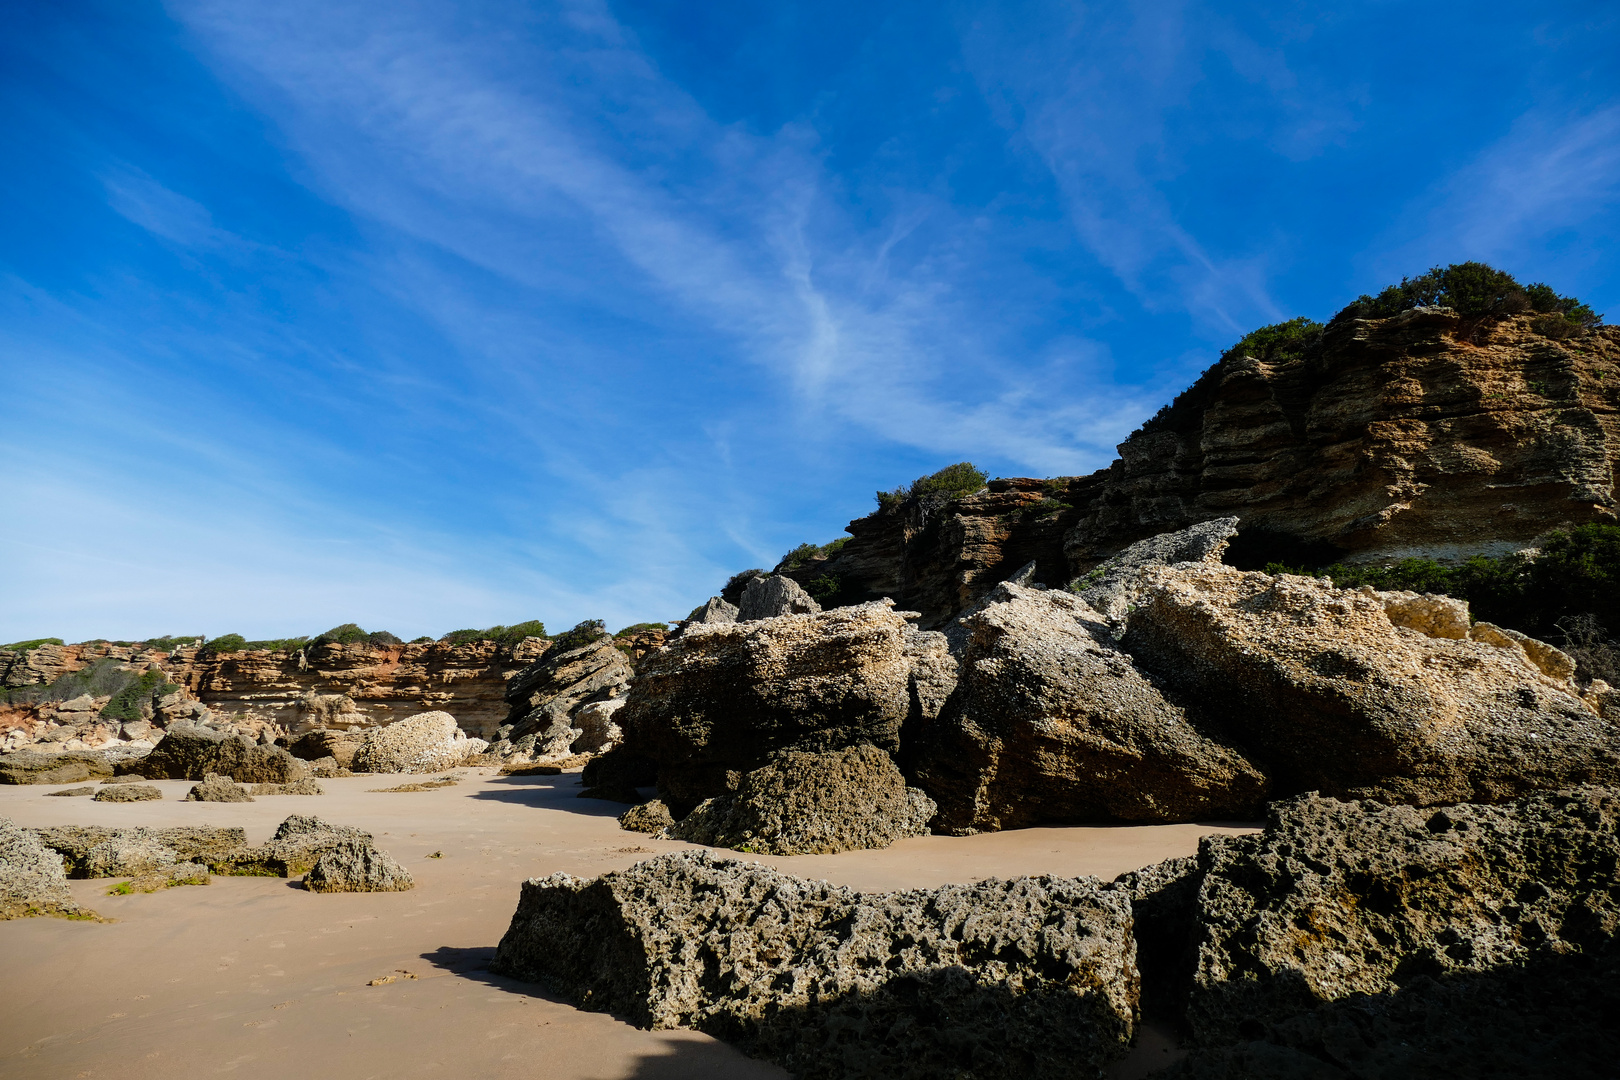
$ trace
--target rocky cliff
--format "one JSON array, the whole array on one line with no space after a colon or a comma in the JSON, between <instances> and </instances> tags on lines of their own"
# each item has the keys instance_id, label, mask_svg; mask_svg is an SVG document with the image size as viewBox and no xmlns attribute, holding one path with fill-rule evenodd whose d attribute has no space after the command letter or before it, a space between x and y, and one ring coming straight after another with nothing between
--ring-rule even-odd
<instances>
[{"instance_id":1,"label":"rocky cliff","mask_svg":"<svg viewBox=\"0 0 1620 1080\"><path fill-rule=\"evenodd\" d=\"M779 570L835 604L887 596L924 615L923 626L939 626L1031 561L1042 584L1063 585L1134 541L1218 517L1237 516L1242 522L1232 561L1369 562L1419 555L1440 559L1515 551L1556 526L1615 521L1615 473L1620 461L1620 328L1606 327L1562 340L1541 335L1531 315L1470 322L1447 308L1418 308L1388 319L1336 318L1304 355L1265 361L1234 351L1121 445L1116 462L1085 477L997 480L965 498L914 497L849 524L850 541L832 554Z\"/></svg>"},{"instance_id":2,"label":"rocky cliff","mask_svg":"<svg viewBox=\"0 0 1620 1080\"><path fill-rule=\"evenodd\" d=\"M355 728L375 726L426 710L449 711L469 735L491 738L507 717L506 680L546 652L547 640L529 637L512 646L490 641L385 645L328 643L296 651L246 651L217 653L207 649L183 648L167 653L111 644L43 645L23 652L0 650L0 682L9 688L44 685L106 659L140 669L155 665L165 676L223 720L251 728L272 724L290 733L314 727Z\"/></svg>"}]
</instances>

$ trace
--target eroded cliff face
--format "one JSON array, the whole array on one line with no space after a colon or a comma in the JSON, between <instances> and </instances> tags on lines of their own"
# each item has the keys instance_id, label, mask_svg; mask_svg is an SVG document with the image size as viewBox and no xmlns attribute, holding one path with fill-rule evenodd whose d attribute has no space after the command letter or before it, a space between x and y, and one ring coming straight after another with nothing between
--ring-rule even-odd
<instances>
[{"instance_id":1,"label":"eroded cliff face","mask_svg":"<svg viewBox=\"0 0 1620 1080\"><path fill-rule=\"evenodd\" d=\"M186 647L167 654L105 644L47 645L23 652L0 651L0 681L11 688L43 684L108 657L140 669L156 664L168 678L225 720L258 727L268 723L292 733L313 727L354 728L381 725L422 711L441 710L452 714L466 733L489 738L505 720L508 708L504 698L508 678L546 652L548 641L531 637L511 646L488 641L457 644L439 642L385 646L325 644L298 651L243 651L223 654Z\"/></svg>"},{"instance_id":2,"label":"eroded cliff face","mask_svg":"<svg viewBox=\"0 0 1620 1080\"><path fill-rule=\"evenodd\" d=\"M1383 320L1345 319L1329 324L1319 349L1305 358L1272 363L1237 356L1215 365L1167 409L1119 446L1120 457L1106 469L1084 477L997 480L966 498L916 498L849 524L850 540L836 554L784 572L817 593L816 581L837 580L836 604L887 596L923 615L922 626L940 626L1032 561L1036 582L1060 587L1134 541L1222 516L1241 519L1234 556L1281 545L1274 558L1350 562L1505 553L1525 547L1552 528L1616 520L1615 486L1620 454L1620 327L1560 341L1539 334L1525 315L1470 325L1448 309L1430 308Z\"/></svg>"}]
</instances>

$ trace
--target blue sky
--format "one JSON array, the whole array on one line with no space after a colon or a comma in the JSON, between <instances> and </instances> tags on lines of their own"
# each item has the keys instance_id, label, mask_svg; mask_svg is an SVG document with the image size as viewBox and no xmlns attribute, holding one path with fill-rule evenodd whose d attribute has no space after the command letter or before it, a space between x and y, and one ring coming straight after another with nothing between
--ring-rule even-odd
<instances>
[{"instance_id":1,"label":"blue sky","mask_svg":"<svg viewBox=\"0 0 1620 1080\"><path fill-rule=\"evenodd\" d=\"M1068 475L1106 466L1118 442L1250 328L1301 314L1323 319L1354 297L1437 263L1479 258L1620 315L1620 10L1608 3L1342 4L561 3L36 3L12 3L0 52L0 371L4 371L0 638L313 633L345 620L413 636L539 617L555 630L592 616L616 625L683 615L737 568L769 564L800 541L825 542L873 507L872 493L965 458L998 475Z\"/></svg>"}]
</instances>

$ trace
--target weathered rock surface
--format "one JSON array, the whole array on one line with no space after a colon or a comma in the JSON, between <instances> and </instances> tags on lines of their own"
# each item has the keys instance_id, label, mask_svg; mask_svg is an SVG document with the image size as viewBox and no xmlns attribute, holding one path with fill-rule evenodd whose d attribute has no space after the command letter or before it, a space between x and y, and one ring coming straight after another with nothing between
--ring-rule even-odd
<instances>
[{"instance_id":1,"label":"weathered rock surface","mask_svg":"<svg viewBox=\"0 0 1620 1080\"><path fill-rule=\"evenodd\" d=\"M1074 594L1001 583L961 626L969 633L961 658L960 684L937 721L923 730L916 768L916 781L939 803L938 828L958 833L1017 827L1044 821L1120 820L1154 822L1252 816L1265 798L1266 779L1241 751L1211 733L1203 719L1171 698L1115 644L1102 617Z\"/></svg>"},{"instance_id":2,"label":"weathered rock surface","mask_svg":"<svg viewBox=\"0 0 1620 1080\"><path fill-rule=\"evenodd\" d=\"M892 754L899 749L901 728L912 714L912 628L886 604L875 603L823 612L728 624L691 625L663 649L648 657L616 718L625 733L624 756L656 761L660 794L679 816L703 800L735 790L743 772L763 766L772 752L789 749L824 751L869 743Z\"/></svg>"},{"instance_id":3,"label":"weathered rock surface","mask_svg":"<svg viewBox=\"0 0 1620 1080\"><path fill-rule=\"evenodd\" d=\"M308 778L289 784L255 784L248 790L249 796L274 795L322 795L326 792L314 778Z\"/></svg>"},{"instance_id":4,"label":"weathered rock surface","mask_svg":"<svg viewBox=\"0 0 1620 1080\"><path fill-rule=\"evenodd\" d=\"M280 747L253 743L243 736L188 724L177 723L170 726L163 738L152 751L129 769L149 779L180 779L205 780L210 773L225 776L238 782L289 783L308 776L308 765Z\"/></svg>"},{"instance_id":5,"label":"weathered rock surface","mask_svg":"<svg viewBox=\"0 0 1620 1080\"><path fill-rule=\"evenodd\" d=\"M570 746L570 754L599 754L608 752L622 742L623 731L613 718L626 701L621 697L605 701L589 703L581 706L574 713L573 722L578 725L580 733Z\"/></svg>"},{"instance_id":6,"label":"weathered rock surface","mask_svg":"<svg viewBox=\"0 0 1620 1080\"><path fill-rule=\"evenodd\" d=\"M81 916L88 914L73 900L60 856L40 843L34 834L0 817L0 919L11 919L42 915Z\"/></svg>"},{"instance_id":7,"label":"weathered rock surface","mask_svg":"<svg viewBox=\"0 0 1620 1080\"><path fill-rule=\"evenodd\" d=\"M307 733L290 742L287 749L294 756L313 763L329 757L337 768L348 769L352 767L355 754L364 738L364 732L354 731L314 730Z\"/></svg>"},{"instance_id":8,"label":"weathered rock surface","mask_svg":"<svg viewBox=\"0 0 1620 1080\"><path fill-rule=\"evenodd\" d=\"M154 785L134 784L98 788L92 799L98 802L114 802L118 803L161 800L163 796L161 790Z\"/></svg>"},{"instance_id":9,"label":"weathered rock surface","mask_svg":"<svg viewBox=\"0 0 1620 1080\"><path fill-rule=\"evenodd\" d=\"M439 771L459 765L470 755L482 752L487 744L478 739L469 739L449 713L435 711L412 716L384 727L368 730L353 757L352 767L355 771L379 773L413 773Z\"/></svg>"},{"instance_id":10,"label":"weathered rock surface","mask_svg":"<svg viewBox=\"0 0 1620 1080\"><path fill-rule=\"evenodd\" d=\"M884 894L864 894L779 874L767 868L686 852L659 857L589 881L561 874L524 883L519 906L491 968L512 977L542 982L586 1009L614 1012L645 1028L691 1027L714 1034L807 1078L879 1076L904 1080L947 1077L1032 1080L1092 1074L1123 1050L1131 1036L1137 995L1128 895L1089 879L1026 878Z\"/></svg>"},{"instance_id":11,"label":"weathered rock surface","mask_svg":"<svg viewBox=\"0 0 1620 1080\"><path fill-rule=\"evenodd\" d=\"M653 799L648 802L634 806L622 813L618 819L621 827L627 830L648 833L656 833L674 824L674 819L667 806L661 800Z\"/></svg>"},{"instance_id":12,"label":"weathered rock surface","mask_svg":"<svg viewBox=\"0 0 1620 1080\"><path fill-rule=\"evenodd\" d=\"M513 677L505 695L511 709L492 751L510 760L545 761L573 755L572 745L586 733L575 715L584 706L603 703L622 695L635 674L633 665L605 631L592 640L569 648L555 648Z\"/></svg>"},{"instance_id":13,"label":"weathered rock surface","mask_svg":"<svg viewBox=\"0 0 1620 1080\"><path fill-rule=\"evenodd\" d=\"M93 752L71 751L60 753L45 753L28 750L21 750L0 757L0 784L66 784L112 776L113 768L105 756Z\"/></svg>"},{"instance_id":14,"label":"weathered rock surface","mask_svg":"<svg viewBox=\"0 0 1620 1080\"><path fill-rule=\"evenodd\" d=\"M1597 715L1568 682L1551 679L1517 651L1450 637L1435 637L1392 623L1384 600L1370 591L1337 590L1321 579L1242 572L1227 567L1204 565L1147 570L1151 585L1131 619L1124 647L1188 700L1196 700L1265 769L1278 795L1309 791L1422 805L1469 801L1497 802L1529 791L1620 779L1620 728Z\"/></svg>"},{"instance_id":15,"label":"weathered rock surface","mask_svg":"<svg viewBox=\"0 0 1620 1080\"><path fill-rule=\"evenodd\" d=\"M1611 1023L1587 1024L1620 996L1613 982L1619 921L1620 791L1590 787L1559 793L1540 793L1502 806L1464 805L1432 810L1306 796L1274 805L1264 834L1205 838L1198 859L1202 880L1193 911L1196 958L1187 1018L1202 1044L1228 1048L1198 1056L1178 1076L1596 1076L1597 1049L1620 1042Z\"/></svg>"},{"instance_id":16,"label":"weathered rock surface","mask_svg":"<svg viewBox=\"0 0 1620 1080\"><path fill-rule=\"evenodd\" d=\"M97 790L95 786L83 786L81 787L71 788L58 790L44 793L48 796L67 797L93 796Z\"/></svg>"},{"instance_id":17,"label":"weathered rock surface","mask_svg":"<svg viewBox=\"0 0 1620 1080\"><path fill-rule=\"evenodd\" d=\"M1224 517L1137 541L1106 560L1072 585L1075 591L1114 626L1121 627L1145 587L1142 572L1148 568L1188 563L1221 564L1223 554L1238 531L1238 517Z\"/></svg>"},{"instance_id":18,"label":"weathered rock surface","mask_svg":"<svg viewBox=\"0 0 1620 1080\"><path fill-rule=\"evenodd\" d=\"M754 579L743 591L736 617L737 621L750 621L796 614L813 614L822 611L821 606L794 579L780 575L772 575Z\"/></svg>"},{"instance_id":19,"label":"weathered rock surface","mask_svg":"<svg viewBox=\"0 0 1620 1080\"><path fill-rule=\"evenodd\" d=\"M414 887L414 879L388 852L377 849L369 840L347 839L321 854L303 881L304 887L311 892L390 892L405 891Z\"/></svg>"},{"instance_id":20,"label":"weathered rock surface","mask_svg":"<svg viewBox=\"0 0 1620 1080\"><path fill-rule=\"evenodd\" d=\"M185 801L208 802L250 802L254 801L249 790L228 777L210 773L203 782L196 785L186 794Z\"/></svg>"},{"instance_id":21,"label":"weathered rock surface","mask_svg":"<svg viewBox=\"0 0 1620 1080\"><path fill-rule=\"evenodd\" d=\"M889 754L872 746L864 745L820 753L789 751L776 753L765 766L744 774L735 793L708 800L660 834L667 838L772 855L819 854L888 847L897 839L926 834L936 806L922 791L909 787Z\"/></svg>"},{"instance_id":22,"label":"weathered rock surface","mask_svg":"<svg viewBox=\"0 0 1620 1080\"><path fill-rule=\"evenodd\" d=\"M42 843L61 855L69 878L90 878L142 873L148 867L172 864L211 864L226 860L247 846L244 829L194 826L155 829L94 826L57 826L31 830Z\"/></svg>"},{"instance_id":23,"label":"weathered rock surface","mask_svg":"<svg viewBox=\"0 0 1620 1080\"><path fill-rule=\"evenodd\" d=\"M375 845L371 834L351 827L331 825L314 816L292 815L283 821L271 839L263 845L234 852L216 863L216 869L223 873L290 877L308 873L325 853L347 843L357 843L368 847Z\"/></svg>"},{"instance_id":24,"label":"weathered rock surface","mask_svg":"<svg viewBox=\"0 0 1620 1080\"><path fill-rule=\"evenodd\" d=\"M712 597L703 605L693 610L685 621L689 623L705 624L716 623L731 623L737 621L739 610L738 606L727 601L721 597Z\"/></svg>"}]
</instances>

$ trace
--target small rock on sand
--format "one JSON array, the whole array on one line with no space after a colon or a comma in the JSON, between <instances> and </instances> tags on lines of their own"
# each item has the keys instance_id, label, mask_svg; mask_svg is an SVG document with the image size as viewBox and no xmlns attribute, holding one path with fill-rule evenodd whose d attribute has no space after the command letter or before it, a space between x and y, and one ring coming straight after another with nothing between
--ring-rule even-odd
<instances>
[{"instance_id":1,"label":"small rock on sand","mask_svg":"<svg viewBox=\"0 0 1620 1080\"><path fill-rule=\"evenodd\" d=\"M408 890L414 887L414 879L389 853L378 849L368 840L348 840L322 854L304 880L305 888L313 892L387 892Z\"/></svg>"},{"instance_id":2,"label":"small rock on sand","mask_svg":"<svg viewBox=\"0 0 1620 1080\"><path fill-rule=\"evenodd\" d=\"M65 797L92 796L96 793L96 788L92 786L77 787L47 792L45 794L49 796Z\"/></svg>"},{"instance_id":3,"label":"small rock on sand","mask_svg":"<svg viewBox=\"0 0 1620 1080\"><path fill-rule=\"evenodd\" d=\"M159 800L163 798L161 790L154 786L133 784L102 788L93 795L94 801L105 802L129 802Z\"/></svg>"},{"instance_id":4,"label":"small rock on sand","mask_svg":"<svg viewBox=\"0 0 1620 1080\"><path fill-rule=\"evenodd\" d=\"M209 774L204 781L194 786L185 797L185 801L232 803L254 802L253 798L247 789L226 776L215 774Z\"/></svg>"}]
</instances>

